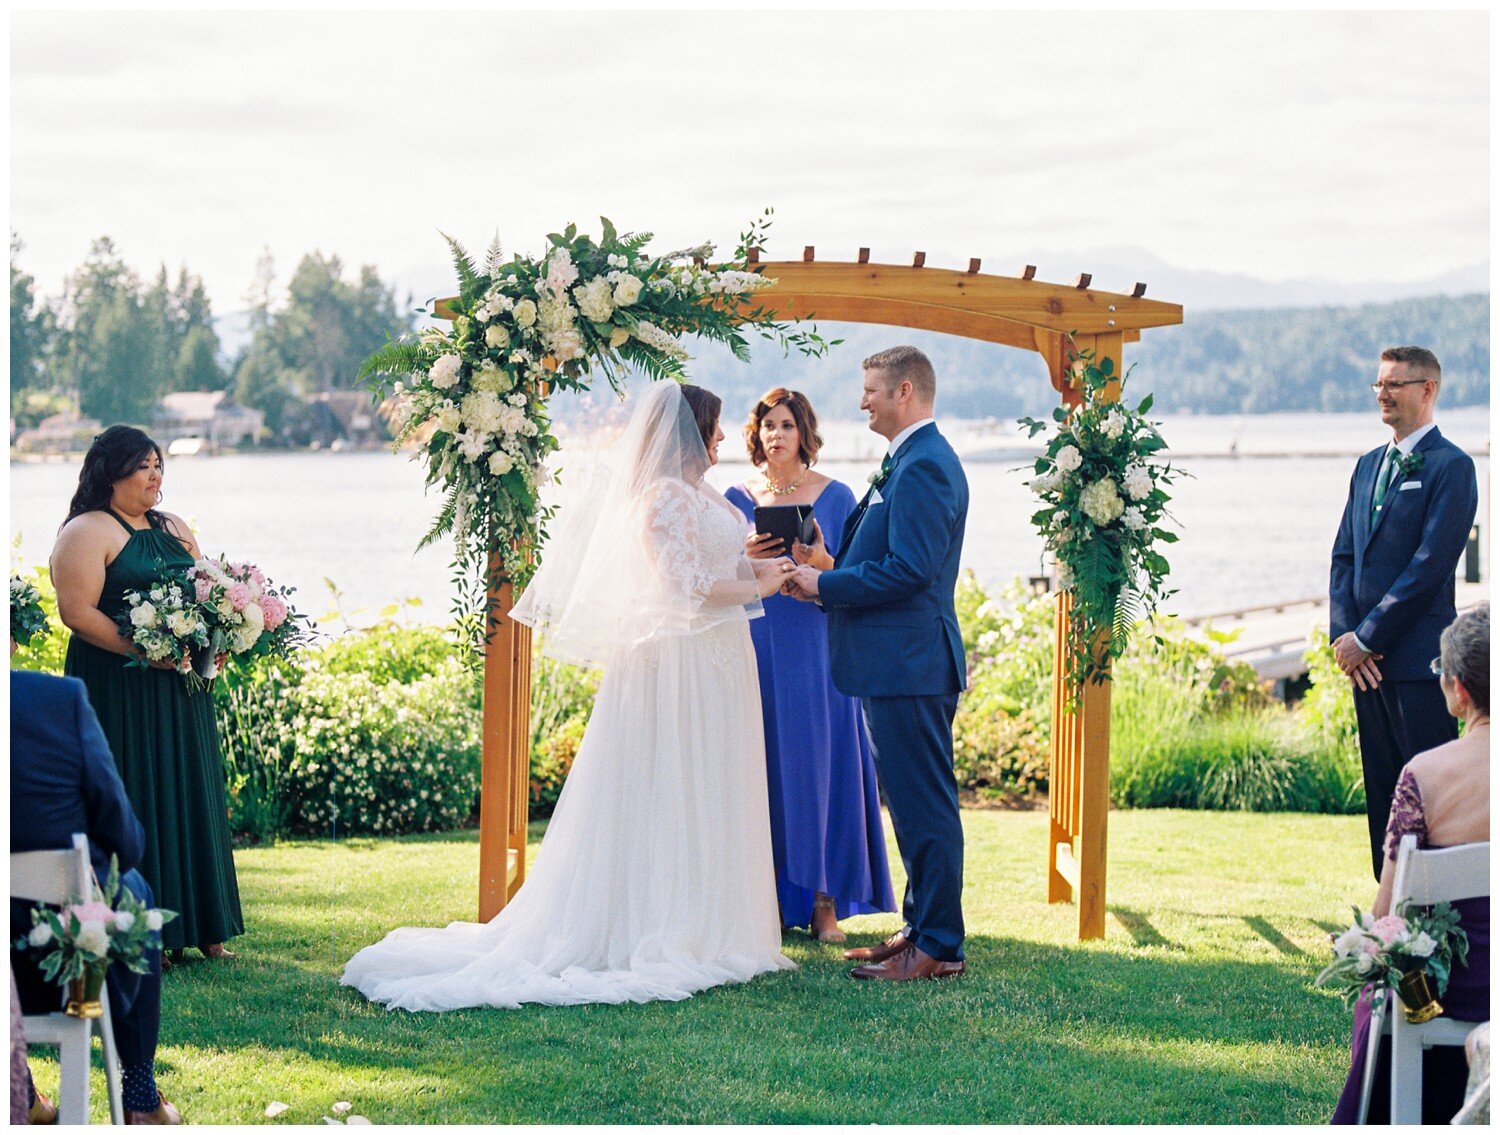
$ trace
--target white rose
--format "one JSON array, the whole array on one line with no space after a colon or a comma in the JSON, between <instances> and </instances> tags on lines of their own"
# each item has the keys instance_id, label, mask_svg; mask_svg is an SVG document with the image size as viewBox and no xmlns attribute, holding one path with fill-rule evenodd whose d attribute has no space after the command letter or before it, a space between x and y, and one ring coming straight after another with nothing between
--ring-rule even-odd
<instances>
[{"instance_id":1,"label":"white rose","mask_svg":"<svg viewBox=\"0 0 1500 1135\"><path fill-rule=\"evenodd\" d=\"M1333 941L1332 947L1335 954L1340 957L1347 957L1358 947L1365 937L1361 930L1357 928L1351 928L1344 932Z\"/></svg>"},{"instance_id":2,"label":"white rose","mask_svg":"<svg viewBox=\"0 0 1500 1135\"><path fill-rule=\"evenodd\" d=\"M643 284L637 276L627 275L620 278L613 289L613 300L616 305L622 307L630 306L638 302Z\"/></svg>"},{"instance_id":3,"label":"white rose","mask_svg":"<svg viewBox=\"0 0 1500 1135\"><path fill-rule=\"evenodd\" d=\"M1100 424L1100 430L1106 437L1117 438L1122 434L1125 423L1123 415L1117 410L1112 410Z\"/></svg>"},{"instance_id":4,"label":"white rose","mask_svg":"<svg viewBox=\"0 0 1500 1135\"><path fill-rule=\"evenodd\" d=\"M133 608L130 614L130 620L133 626L140 628L154 626L157 618L155 607L150 602L143 602Z\"/></svg>"},{"instance_id":5,"label":"white rose","mask_svg":"<svg viewBox=\"0 0 1500 1135\"><path fill-rule=\"evenodd\" d=\"M160 603L165 597L165 591L160 587L155 587L150 590L149 594L149 598L154 602Z\"/></svg>"},{"instance_id":6,"label":"white rose","mask_svg":"<svg viewBox=\"0 0 1500 1135\"><path fill-rule=\"evenodd\" d=\"M1065 473L1072 472L1078 469L1082 463L1082 456L1079 450L1071 445L1066 445L1059 450L1054 460L1058 469Z\"/></svg>"},{"instance_id":7,"label":"white rose","mask_svg":"<svg viewBox=\"0 0 1500 1135\"><path fill-rule=\"evenodd\" d=\"M49 925L44 922L36 925L27 936L28 943L33 947L43 947L52 941L53 935Z\"/></svg>"},{"instance_id":8,"label":"white rose","mask_svg":"<svg viewBox=\"0 0 1500 1135\"><path fill-rule=\"evenodd\" d=\"M169 631L176 637L182 638L187 636L195 629L196 621L183 611L173 611L166 617L166 624Z\"/></svg>"},{"instance_id":9,"label":"white rose","mask_svg":"<svg viewBox=\"0 0 1500 1135\"><path fill-rule=\"evenodd\" d=\"M1355 968L1357 973L1361 975L1369 973L1374 967L1374 960L1370 955L1361 953L1357 957L1355 961Z\"/></svg>"},{"instance_id":10,"label":"white rose","mask_svg":"<svg viewBox=\"0 0 1500 1135\"><path fill-rule=\"evenodd\" d=\"M127 932L131 930L135 922L135 915L128 911L117 911L114 917L115 926L118 931L123 932Z\"/></svg>"},{"instance_id":11,"label":"white rose","mask_svg":"<svg viewBox=\"0 0 1500 1135\"><path fill-rule=\"evenodd\" d=\"M458 383L461 366L461 358L455 354L445 354L436 361L429 372L429 380L435 388L444 390L453 388Z\"/></svg>"},{"instance_id":12,"label":"white rose","mask_svg":"<svg viewBox=\"0 0 1500 1135\"><path fill-rule=\"evenodd\" d=\"M1425 958L1431 956L1437 947L1437 942L1424 931L1418 933L1414 939L1408 944L1408 950L1413 956Z\"/></svg>"},{"instance_id":13,"label":"white rose","mask_svg":"<svg viewBox=\"0 0 1500 1135\"><path fill-rule=\"evenodd\" d=\"M161 930L164 920L160 911L155 909L147 910L146 917L146 927L148 931L156 932Z\"/></svg>"},{"instance_id":14,"label":"white rose","mask_svg":"<svg viewBox=\"0 0 1500 1135\"><path fill-rule=\"evenodd\" d=\"M227 620L232 618L235 614L233 602L226 596L216 605L216 611L222 618Z\"/></svg>"},{"instance_id":15,"label":"white rose","mask_svg":"<svg viewBox=\"0 0 1500 1135\"><path fill-rule=\"evenodd\" d=\"M609 345L612 348L618 348L624 344L629 338L629 332L627 328L623 327L616 327L610 332Z\"/></svg>"},{"instance_id":16,"label":"white rose","mask_svg":"<svg viewBox=\"0 0 1500 1135\"><path fill-rule=\"evenodd\" d=\"M574 289L573 295L582 314L592 322L599 323L606 322L614 312L615 305L612 298L609 282L601 277L595 277L580 287Z\"/></svg>"},{"instance_id":17,"label":"white rose","mask_svg":"<svg viewBox=\"0 0 1500 1135\"><path fill-rule=\"evenodd\" d=\"M517 324L524 328L531 327L537 320L538 310L534 301L528 298L522 300L515 305L514 313Z\"/></svg>"},{"instance_id":18,"label":"white rose","mask_svg":"<svg viewBox=\"0 0 1500 1135\"><path fill-rule=\"evenodd\" d=\"M486 330L485 339L487 347L494 349L502 349L509 345L510 339L509 332L501 325L492 325Z\"/></svg>"},{"instance_id":19,"label":"white rose","mask_svg":"<svg viewBox=\"0 0 1500 1135\"><path fill-rule=\"evenodd\" d=\"M510 472L514 465L514 459L508 454L497 451L490 456L488 465L489 471L493 476L502 476Z\"/></svg>"},{"instance_id":20,"label":"white rose","mask_svg":"<svg viewBox=\"0 0 1500 1135\"><path fill-rule=\"evenodd\" d=\"M262 608L257 603L250 603L241 611L241 616L244 621L244 628L247 634L253 631L256 638L264 627L264 616Z\"/></svg>"},{"instance_id":21,"label":"white rose","mask_svg":"<svg viewBox=\"0 0 1500 1135\"><path fill-rule=\"evenodd\" d=\"M82 921L75 942L79 950L101 959L108 955L109 943L108 931L105 922L96 920Z\"/></svg>"},{"instance_id":22,"label":"white rose","mask_svg":"<svg viewBox=\"0 0 1500 1135\"><path fill-rule=\"evenodd\" d=\"M523 408L507 405L500 409L498 429L494 432L501 432L512 435L522 431L527 420Z\"/></svg>"}]
</instances>

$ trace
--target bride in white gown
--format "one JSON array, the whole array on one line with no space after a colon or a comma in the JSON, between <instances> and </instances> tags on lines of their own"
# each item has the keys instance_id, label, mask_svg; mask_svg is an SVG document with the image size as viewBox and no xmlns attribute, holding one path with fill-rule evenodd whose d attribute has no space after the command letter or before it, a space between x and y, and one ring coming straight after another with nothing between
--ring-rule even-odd
<instances>
[{"instance_id":1,"label":"bride in white gown","mask_svg":"<svg viewBox=\"0 0 1500 1135\"><path fill-rule=\"evenodd\" d=\"M569 662L603 666L603 677L588 728L528 879L505 909L488 924L454 922L444 928L399 928L351 958L341 981L391 1008L424 1010L684 999L701 990L795 965L782 955L769 826L763 729L749 619L761 614L760 598L779 589L790 560L751 561L743 554L743 519L702 477L717 458L719 400L709 392L664 380L647 389L589 495L567 515L511 616L546 633L545 652Z\"/></svg>"}]
</instances>

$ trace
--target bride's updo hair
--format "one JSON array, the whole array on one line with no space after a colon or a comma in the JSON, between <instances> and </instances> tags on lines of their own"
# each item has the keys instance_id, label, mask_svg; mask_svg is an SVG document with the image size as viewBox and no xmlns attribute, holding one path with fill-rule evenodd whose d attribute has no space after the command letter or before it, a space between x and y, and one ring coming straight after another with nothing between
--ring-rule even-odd
<instances>
[{"instance_id":1,"label":"bride's updo hair","mask_svg":"<svg viewBox=\"0 0 1500 1135\"><path fill-rule=\"evenodd\" d=\"M681 388L685 400L693 416L706 450L710 447L721 416L722 402L718 396L703 388L684 383Z\"/></svg>"}]
</instances>

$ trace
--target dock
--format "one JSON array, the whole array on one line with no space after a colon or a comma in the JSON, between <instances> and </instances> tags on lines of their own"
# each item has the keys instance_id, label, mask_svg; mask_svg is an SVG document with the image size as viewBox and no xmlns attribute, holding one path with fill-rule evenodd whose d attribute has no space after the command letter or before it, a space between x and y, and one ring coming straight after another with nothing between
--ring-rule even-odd
<instances>
[{"instance_id":1,"label":"dock","mask_svg":"<svg viewBox=\"0 0 1500 1135\"><path fill-rule=\"evenodd\" d=\"M1249 663L1263 681L1276 681L1279 686L1302 678L1308 672L1304 657L1310 646L1311 632L1316 628L1327 628L1329 615L1327 595L1320 595L1184 618L1182 622L1204 638L1208 628L1221 631L1239 630L1237 637L1220 648L1227 658ZM1456 583L1456 606L1460 612L1490 598L1488 581L1472 583L1459 579Z\"/></svg>"}]
</instances>

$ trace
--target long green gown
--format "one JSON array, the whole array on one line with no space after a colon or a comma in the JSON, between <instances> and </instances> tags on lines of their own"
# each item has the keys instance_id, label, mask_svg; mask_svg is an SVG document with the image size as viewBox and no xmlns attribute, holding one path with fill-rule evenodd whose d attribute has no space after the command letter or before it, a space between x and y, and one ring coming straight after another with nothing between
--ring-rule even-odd
<instances>
[{"instance_id":1,"label":"long green gown","mask_svg":"<svg viewBox=\"0 0 1500 1135\"><path fill-rule=\"evenodd\" d=\"M153 889L156 905L180 914L163 927L163 946L169 950L222 942L244 932L228 819L224 774L211 691L190 692L179 673L128 665L126 656L105 651L74 635L69 642L64 673L82 679L103 728L132 805L146 832L146 854L139 869ZM123 593L150 589L167 569L189 568L194 560L177 539L157 527L137 530L109 509L131 536L107 569L98 609L112 619L128 608Z\"/></svg>"}]
</instances>

